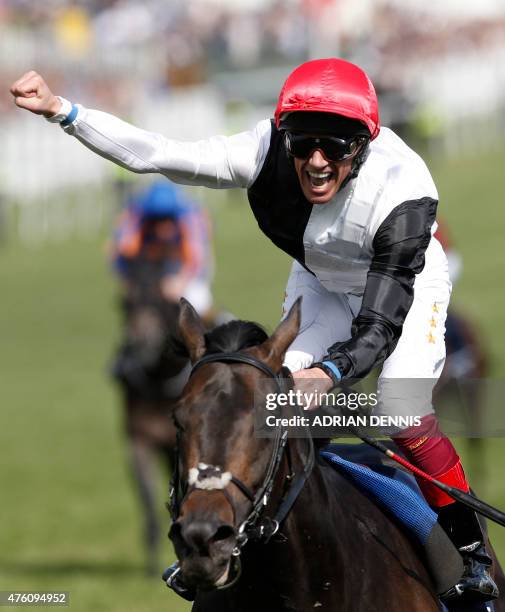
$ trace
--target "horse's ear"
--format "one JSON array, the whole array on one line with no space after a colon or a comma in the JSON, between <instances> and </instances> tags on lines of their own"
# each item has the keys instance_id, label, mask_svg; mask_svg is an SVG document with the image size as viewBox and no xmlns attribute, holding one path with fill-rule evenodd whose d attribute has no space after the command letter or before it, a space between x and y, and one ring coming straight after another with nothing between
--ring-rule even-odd
<instances>
[{"instance_id":1,"label":"horse's ear","mask_svg":"<svg viewBox=\"0 0 505 612\"><path fill-rule=\"evenodd\" d=\"M194 363L204 355L206 348L204 335L205 331L203 323L200 317L192 305L184 298L180 298L180 310L178 322L179 331L183 342L188 351L192 363Z\"/></svg>"},{"instance_id":2,"label":"horse's ear","mask_svg":"<svg viewBox=\"0 0 505 612\"><path fill-rule=\"evenodd\" d=\"M290 309L286 317L283 319L274 332L260 347L262 353L261 358L270 368L276 372L281 368L284 357L287 350L296 337L299 331L301 320L301 307L302 297L299 297Z\"/></svg>"}]
</instances>

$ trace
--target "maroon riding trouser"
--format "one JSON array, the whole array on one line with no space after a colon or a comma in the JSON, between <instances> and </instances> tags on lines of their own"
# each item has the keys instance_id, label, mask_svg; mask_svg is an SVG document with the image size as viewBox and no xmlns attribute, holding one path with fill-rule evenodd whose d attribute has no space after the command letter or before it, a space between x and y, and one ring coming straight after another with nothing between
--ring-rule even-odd
<instances>
[{"instance_id":1,"label":"maroon riding trouser","mask_svg":"<svg viewBox=\"0 0 505 612\"><path fill-rule=\"evenodd\" d=\"M440 431L438 421L434 413L422 418L421 425L404 430L393 438L395 442L407 459L419 468L443 483L468 492L469 488L459 457L451 441ZM444 507L455 501L444 492L421 478L417 478L418 483L428 503L435 507Z\"/></svg>"}]
</instances>

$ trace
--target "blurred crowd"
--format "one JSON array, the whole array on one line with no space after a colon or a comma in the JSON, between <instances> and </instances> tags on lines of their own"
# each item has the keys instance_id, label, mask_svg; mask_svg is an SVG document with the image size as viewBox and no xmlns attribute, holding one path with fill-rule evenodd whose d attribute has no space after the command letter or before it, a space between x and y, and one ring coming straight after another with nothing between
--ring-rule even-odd
<instances>
[{"instance_id":1,"label":"blurred crowd","mask_svg":"<svg viewBox=\"0 0 505 612\"><path fill-rule=\"evenodd\" d=\"M305 59L307 51L308 26L305 13L295 2L282 2L263 8L234 8L223 2L208 0L179 1L147 0L141 3L133 0L50 0L40 3L35 0L0 0L0 71L5 75L14 75L31 65L43 69L58 83L61 79L69 82L72 93L77 86L71 70L79 66L81 86L89 89L89 96L99 98L102 82L112 74L119 81L122 77L141 80L145 86L153 90L192 85L207 81L216 70L250 67L268 62L294 62ZM84 73L87 82L81 82ZM107 87L107 97L112 93Z\"/></svg>"},{"instance_id":2,"label":"blurred crowd","mask_svg":"<svg viewBox=\"0 0 505 612\"><path fill-rule=\"evenodd\" d=\"M216 133L231 133L249 128L256 120L272 114L282 81L294 66L314 57L340 56L360 64L370 75L379 93L382 124L392 127L420 153L453 156L500 146L505 135L505 6L502 0L461 1L449 0L429 4L418 0L247 0L0 0L0 124L4 138L0 158L3 180L0 190L0 234L7 208L31 201L39 216L27 205L19 206L18 223L20 236L60 235L58 202L52 203L52 194L84 185L100 186L112 172L108 166L61 137L59 132L14 109L8 86L29 68L41 72L55 92L86 105L112 112L145 128L159 130L160 125L171 126L163 131L175 138L193 139ZM89 224L95 227L106 214ZM90 210L85 200L81 209ZM77 227L81 214L75 214Z\"/></svg>"},{"instance_id":3,"label":"blurred crowd","mask_svg":"<svg viewBox=\"0 0 505 612\"><path fill-rule=\"evenodd\" d=\"M450 58L477 56L484 62L505 52L505 12L465 17L464 10L446 15L416 2L397 3L392 0L358 0L351 5L343 0L279 0L275 1L191 0L146 0L142 3L132 0L0 0L0 72L6 79L33 65L50 74L54 82L67 81L65 90L76 96L86 89L86 97L98 100L106 94L109 107L127 98L128 82L137 79L152 91L209 81L218 71L249 70L261 66L294 65L311 57L337 55L354 60L368 70L380 90L390 91L404 97L412 97L412 81L425 73L426 65L447 63ZM4 94L0 102L3 111L10 108Z\"/></svg>"}]
</instances>

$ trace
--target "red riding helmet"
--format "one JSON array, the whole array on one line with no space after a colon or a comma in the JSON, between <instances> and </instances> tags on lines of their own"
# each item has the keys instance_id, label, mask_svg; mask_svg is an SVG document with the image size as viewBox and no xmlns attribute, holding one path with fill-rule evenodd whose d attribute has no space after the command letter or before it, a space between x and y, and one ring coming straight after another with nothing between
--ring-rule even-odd
<instances>
[{"instance_id":1,"label":"red riding helmet","mask_svg":"<svg viewBox=\"0 0 505 612\"><path fill-rule=\"evenodd\" d=\"M360 121L366 125L371 135L372 141L379 134L380 128L378 112L378 102L374 87L367 75L361 68L345 60L334 58L329 58L305 62L293 71L288 77L281 91L275 113L275 123L278 129L282 122L283 114L301 111L306 111L331 113Z\"/></svg>"}]
</instances>

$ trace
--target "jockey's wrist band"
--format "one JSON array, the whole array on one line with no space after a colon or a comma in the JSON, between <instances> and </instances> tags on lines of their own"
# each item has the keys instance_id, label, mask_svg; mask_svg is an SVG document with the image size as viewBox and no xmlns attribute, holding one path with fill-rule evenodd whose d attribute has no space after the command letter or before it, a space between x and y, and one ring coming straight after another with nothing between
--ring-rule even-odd
<instances>
[{"instance_id":1,"label":"jockey's wrist band","mask_svg":"<svg viewBox=\"0 0 505 612\"><path fill-rule=\"evenodd\" d=\"M327 361L313 363L311 368L319 368L323 370L332 380L334 384L334 387L338 385L342 378L340 371L333 362L326 360Z\"/></svg>"},{"instance_id":2,"label":"jockey's wrist band","mask_svg":"<svg viewBox=\"0 0 505 612\"><path fill-rule=\"evenodd\" d=\"M77 106L73 104L70 112L66 118L59 124L63 127L65 127L71 124L76 118L79 110Z\"/></svg>"},{"instance_id":3,"label":"jockey's wrist band","mask_svg":"<svg viewBox=\"0 0 505 612\"><path fill-rule=\"evenodd\" d=\"M45 117L48 122L53 123L61 123L66 120L73 109L73 104L66 99L56 95L61 104L59 111L55 114L49 117Z\"/></svg>"}]
</instances>

